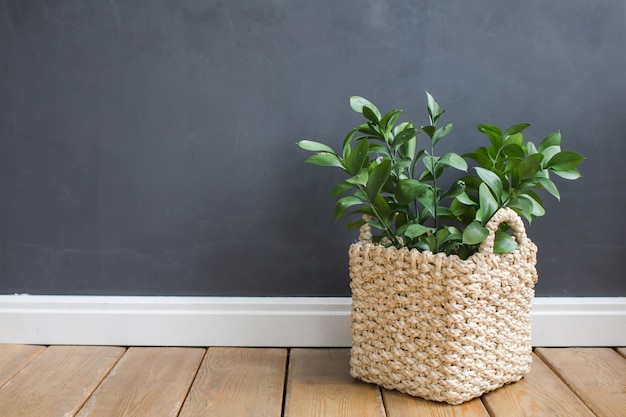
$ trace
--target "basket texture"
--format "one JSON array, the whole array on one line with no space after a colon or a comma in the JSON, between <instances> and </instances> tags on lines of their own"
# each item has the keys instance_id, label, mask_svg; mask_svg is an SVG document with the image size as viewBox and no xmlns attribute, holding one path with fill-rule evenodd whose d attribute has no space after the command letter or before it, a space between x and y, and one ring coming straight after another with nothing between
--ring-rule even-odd
<instances>
[{"instance_id":1,"label":"basket texture","mask_svg":"<svg viewBox=\"0 0 626 417\"><path fill-rule=\"evenodd\" d=\"M430 400L459 404L521 378L529 372L532 359L530 335L530 312L536 279L536 246L528 239L521 218L511 209L505 208L498 211L487 224L489 235L475 254L463 261L460 257L384 246L372 243L368 225L362 227L359 242L352 244L349 251L352 298L351 326L352 340L350 367L353 377L391 389ZM510 225L519 246L513 253L493 254L495 233L502 221Z\"/></svg>"}]
</instances>

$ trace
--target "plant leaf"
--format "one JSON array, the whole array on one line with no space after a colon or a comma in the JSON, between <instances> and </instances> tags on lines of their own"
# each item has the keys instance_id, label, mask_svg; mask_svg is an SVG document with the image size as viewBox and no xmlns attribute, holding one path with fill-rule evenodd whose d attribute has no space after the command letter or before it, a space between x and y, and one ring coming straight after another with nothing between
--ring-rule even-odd
<instances>
[{"instance_id":1,"label":"plant leaf","mask_svg":"<svg viewBox=\"0 0 626 417\"><path fill-rule=\"evenodd\" d=\"M452 167L458 170L466 172L468 167L467 163L462 157L455 153L449 152L440 157L436 164L441 164Z\"/></svg>"},{"instance_id":2,"label":"plant leaf","mask_svg":"<svg viewBox=\"0 0 626 417\"><path fill-rule=\"evenodd\" d=\"M554 146L560 146L561 144L561 135L559 131L555 132L554 132L548 136L544 139L543 139L538 148L539 152L543 153L543 149L544 150L549 147Z\"/></svg>"},{"instance_id":3,"label":"plant leaf","mask_svg":"<svg viewBox=\"0 0 626 417\"><path fill-rule=\"evenodd\" d=\"M540 177L536 179L542 187L549 193L559 200L560 202L560 194L556 186L550 179L542 177Z\"/></svg>"},{"instance_id":4,"label":"plant leaf","mask_svg":"<svg viewBox=\"0 0 626 417\"><path fill-rule=\"evenodd\" d=\"M419 224L411 224L406 227L404 232L404 236L409 237L407 238L413 239L428 233L435 233L436 229Z\"/></svg>"},{"instance_id":5,"label":"plant leaf","mask_svg":"<svg viewBox=\"0 0 626 417\"><path fill-rule=\"evenodd\" d=\"M444 113L432 95L426 90L427 100L427 109L429 114L431 125L436 125L440 116Z\"/></svg>"},{"instance_id":6,"label":"plant leaf","mask_svg":"<svg viewBox=\"0 0 626 417\"><path fill-rule=\"evenodd\" d=\"M399 117L404 111L395 109L388 112L384 115L380 121L380 126L385 130L389 130L390 127L394 125Z\"/></svg>"},{"instance_id":7,"label":"plant leaf","mask_svg":"<svg viewBox=\"0 0 626 417\"><path fill-rule=\"evenodd\" d=\"M360 113L365 115L362 108L366 107L372 111L379 121L381 117L381 114L377 107L373 103L366 99L362 97L358 96L351 96L350 99L350 106L355 112Z\"/></svg>"},{"instance_id":8,"label":"plant leaf","mask_svg":"<svg viewBox=\"0 0 626 417\"><path fill-rule=\"evenodd\" d=\"M351 184L346 182L342 182L342 183L337 184L330 193L331 196L338 196L349 190L354 188L354 185Z\"/></svg>"},{"instance_id":9,"label":"plant leaf","mask_svg":"<svg viewBox=\"0 0 626 417\"><path fill-rule=\"evenodd\" d=\"M577 179L581 177L581 175L578 169L574 168L574 169L558 171L553 171L555 175L556 175L565 179L572 180L573 180Z\"/></svg>"},{"instance_id":10,"label":"plant leaf","mask_svg":"<svg viewBox=\"0 0 626 417\"><path fill-rule=\"evenodd\" d=\"M379 124L379 112L378 115L368 106L363 106L362 111L363 116L373 122L377 125Z\"/></svg>"},{"instance_id":11,"label":"plant leaf","mask_svg":"<svg viewBox=\"0 0 626 417\"><path fill-rule=\"evenodd\" d=\"M435 131L432 137L432 142L434 146L440 139L441 139L447 135L451 132L453 128L453 123L449 123L444 126L440 128Z\"/></svg>"},{"instance_id":12,"label":"plant leaf","mask_svg":"<svg viewBox=\"0 0 626 417\"><path fill-rule=\"evenodd\" d=\"M367 182L368 176L369 174L367 168L362 168L356 175L350 178L345 181L346 183L351 184L365 185Z\"/></svg>"},{"instance_id":13,"label":"plant leaf","mask_svg":"<svg viewBox=\"0 0 626 417\"><path fill-rule=\"evenodd\" d=\"M372 170L370 174L366 184L366 191L368 198L371 202L375 201L376 197L381 191L391 172L391 160L388 158L383 158L380 164L376 165Z\"/></svg>"},{"instance_id":14,"label":"plant leaf","mask_svg":"<svg viewBox=\"0 0 626 417\"><path fill-rule=\"evenodd\" d=\"M462 240L463 244L473 245L481 243L489 234L489 230L485 227L478 221L474 221L468 225L463 232L463 236Z\"/></svg>"},{"instance_id":15,"label":"plant leaf","mask_svg":"<svg viewBox=\"0 0 626 417\"><path fill-rule=\"evenodd\" d=\"M525 156L523 148L518 144L514 143L509 143L511 144L506 144L502 149L506 156L510 158L517 158L521 159Z\"/></svg>"},{"instance_id":16,"label":"plant leaf","mask_svg":"<svg viewBox=\"0 0 626 417\"><path fill-rule=\"evenodd\" d=\"M542 170L541 163L543 159L543 155L536 153L526 157L522 160L517 168L519 175L520 180L530 179L536 176L536 174Z\"/></svg>"},{"instance_id":17,"label":"plant leaf","mask_svg":"<svg viewBox=\"0 0 626 417\"><path fill-rule=\"evenodd\" d=\"M369 145L368 141L363 139L351 150L344 161L347 172L351 175L357 175L368 159Z\"/></svg>"},{"instance_id":18,"label":"plant leaf","mask_svg":"<svg viewBox=\"0 0 626 417\"><path fill-rule=\"evenodd\" d=\"M394 194L399 204L405 205L416 199L420 196L426 193L430 190L430 186L427 184L418 181L414 179L405 179L399 181L396 187Z\"/></svg>"},{"instance_id":19,"label":"plant leaf","mask_svg":"<svg viewBox=\"0 0 626 417\"><path fill-rule=\"evenodd\" d=\"M502 201L501 197L503 192L503 184L499 176L493 172L489 170L479 167L474 167L480 179L484 181L489 187L495 196L497 201Z\"/></svg>"},{"instance_id":20,"label":"plant leaf","mask_svg":"<svg viewBox=\"0 0 626 417\"><path fill-rule=\"evenodd\" d=\"M412 127L408 127L398 133L395 137L392 144L396 149L400 146L406 143L412 139L416 137L416 130Z\"/></svg>"},{"instance_id":21,"label":"plant leaf","mask_svg":"<svg viewBox=\"0 0 626 417\"><path fill-rule=\"evenodd\" d=\"M309 156L304 161L304 162L320 166L332 166L341 168L345 168L344 167L340 159L336 155L329 153L320 153Z\"/></svg>"},{"instance_id":22,"label":"plant leaf","mask_svg":"<svg viewBox=\"0 0 626 417\"><path fill-rule=\"evenodd\" d=\"M365 202L359 198L355 196L347 196L340 199L335 203L334 210L334 219L337 220L342 216L346 209L352 206L359 204L365 204Z\"/></svg>"},{"instance_id":23,"label":"plant leaf","mask_svg":"<svg viewBox=\"0 0 626 417\"><path fill-rule=\"evenodd\" d=\"M561 147L557 145L553 145L555 146L550 146L541 150L540 151L540 152L544 157L541 164L545 165L557 154L561 151Z\"/></svg>"},{"instance_id":24,"label":"plant leaf","mask_svg":"<svg viewBox=\"0 0 626 417\"><path fill-rule=\"evenodd\" d=\"M494 125L486 124L481 124L477 127L479 131L487 135L492 145L496 150L500 148L503 142L502 135L500 128Z\"/></svg>"},{"instance_id":25,"label":"plant leaf","mask_svg":"<svg viewBox=\"0 0 626 417\"><path fill-rule=\"evenodd\" d=\"M531 125L527 123L520 123L514 125L510 127L505 131L504 136L505 140L511 136L519 134L525 129Z\"/></svg>"},{"instance_id":26,"label":"plant leaf","mask_svg":"<svg viewBox=\"0 0 626 417\"><path fill-rule=\"evenodd\" d=\"M573 169L577 167L585 158L581 155L577 153L569 151L565 151L554 155L546 165L546 167L555 171L565 171Z\"/></svg>"},{"instance_id":27,"label":"plant leaf","mask_svg":"<svg viewBox=\"0 0 626 417\"><path fill-rule=\"evenodd\" d=\"M456 196L456 200L463 204L464 205L470 206L477 205L477 203L470 198L465 192L463 192Z\"/></svg>"},{"instance_id":28,"label":"plant leaf","mask_svg":"<svg viewBox=\"0 0 626 417\"><path fill-rule=\"evenodd\" d=\"M324 152L328 153L335 154L334 150L328 146L324 144L318 142L307 140L302 140L296 143L300 148L309 151L320 152Z\"/></svg>"},{"instance_id":29,"label":"plant leaf","mask_svg":"<svg viewBox=\"0 0 626 417\"><path fill-rule=\"evenodd\" d=\"M495 232L495 238L493 250L494 253L503 253L512 252L518 248L518 244L514 237L503 231L499 230Z\"/></svg>"},{"instance_id":30,"label":"plant leaf","mask_svg":"<svg viewBox=\"0 0 626 417\"><path fill-rule=\"evenodd\" d=\"M367 223L365 220L361 219L360 220L352 221L348 222L347 227L348 230L353 230L358 229L362 226Z\"/></svg>"},{"instance_id":31,"label":"plant leaf","mask_svg":"<svg viewBox=\"0 0 626 417\"><path fill-rule=\"evenodd\" d=\"M479 214L480 216L479 220L484 224L491 218L498 208L498 204L492 193L489 188L485 183L481 183L479 187L479 197L480 207L477 213L477 217Z\"/></svg>"},{"instance_id":32,"label":"plant leaf","mask_svg":"<svg viewBox=\"0 0 626 417\"><path fill-rule=\"evenodd\" d=\"M441 199L449 198L453 198L458 196L462 193L464 193L466 186L464 182L460 180L457 180L451 187L451 188L442 195L441 194Z\"/></svg>"}]
</instances>

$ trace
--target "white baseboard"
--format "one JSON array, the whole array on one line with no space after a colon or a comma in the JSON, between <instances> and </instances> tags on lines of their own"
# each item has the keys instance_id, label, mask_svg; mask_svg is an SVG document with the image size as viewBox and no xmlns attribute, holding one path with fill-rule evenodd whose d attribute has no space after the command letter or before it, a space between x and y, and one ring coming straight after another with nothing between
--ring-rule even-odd
<instances>
[{"instance_id":1,"label":"white baseboard","mask_svg":"<svg viewBox=\"0 0 626 417\"><path fill-rule=\"evenodd\" d=\"M0 295L0 343L21 344L60 344L146 346L272 346L295 347L350 347L350 297L326 298L316 297L170 297L84 296L56 296ZM532 318L532 338L534 346L626 346L626 298L609 297L593 298L539 298L534 299Z\"/></svg>"}]
</instances>

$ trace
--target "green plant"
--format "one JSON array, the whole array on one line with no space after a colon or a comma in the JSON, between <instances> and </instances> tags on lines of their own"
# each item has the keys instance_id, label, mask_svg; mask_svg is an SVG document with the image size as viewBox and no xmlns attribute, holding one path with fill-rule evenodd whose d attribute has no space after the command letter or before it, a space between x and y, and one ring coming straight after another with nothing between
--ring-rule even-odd
<instances>
[{"instance_id":1,"label":"green plant","mask_svg":"<svg viewBox=\"0 0 626 417\"><path fill-rule=\"evenodd\" d=\"M463 155L451 152L438 156L435 151L436 145L453 130L453 123L441 124L441 117L444 112L432 96L426 91L429 124L416 128L412 122L397 122L404 110L391 110L383 115L373 103L361 96L350 97L350 105L353 110L363 115L366 121L349 132L343 141L341 153L322 143L306 140L296 142L301 149L315 152L304 161L321 166L338 167L349 177L335 186L330 195L339 197L334 207L334 216L336 220L346 213L360 215L360 219L348 223L348 229L355 229L367 223L381 232L373 236L374 241L382 244L457 255L465 259L477 250L478 246L488 235L485 225L499 208L509 207L529 221L545 213L542 201L536 191L542 189L560 200L559 190L550 178L550 173L571 180L581 177L577 167L585 158L577 153L561 150L561 136L559 132L552 133L540 142L538 147L524 139L523 132L530 124L524 123L514 125L502 132L496 125L480 124L477 129L488 137L490 144ZM517 244L504 225L496 235L494 251L500 253L515 250ZM469 172L467 160L473 161L475 175L467 174L443 188L443 173L450 170ZM423 149L418 149L418 135L422 131L428 138Z\"/></svg>"}]
</instances>

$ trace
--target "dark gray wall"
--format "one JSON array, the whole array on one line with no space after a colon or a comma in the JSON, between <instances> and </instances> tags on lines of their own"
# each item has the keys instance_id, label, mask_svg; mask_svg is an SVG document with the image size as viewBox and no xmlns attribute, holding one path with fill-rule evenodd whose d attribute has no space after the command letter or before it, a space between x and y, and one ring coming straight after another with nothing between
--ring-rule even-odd
<instances>
[{"instance_id":1,"label":"dark gray wall","mask_svg":"<svg viewBox=\"0 0 626 417\"><path fill-rule=\"evenodd\" d=\"M304 137L339 144L346 131L361 121L348 107L348 96L358 94L374 100L382 109L405 108L416 123L425 122L424 89L429 90L446 110L447 121L454 121L458 152L471 149L485 139L474 129L478 123L533 123L528 133L537 140L560 128L566 147L586 155L581 181L560 183L562 203L545 197L548 215L533 222L529 234L540 248L538 296L626 296L626 282L621 262L626 258L625 193L622 161L626 150L626 25L624 0L591 1L447 0L433 1L387 0L90 1L0 0L0 293L167 295L349 295L346 248L356 235L332 221L330 189L339 176L329 170L303 164L304 153L293 144Z\"/></svg>"}]
</instances>

